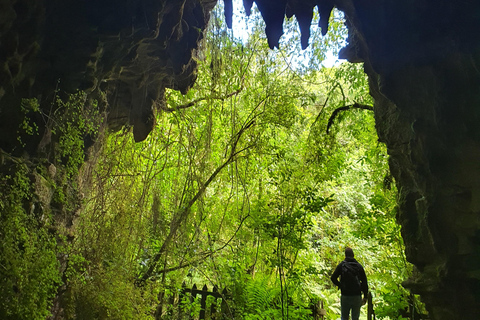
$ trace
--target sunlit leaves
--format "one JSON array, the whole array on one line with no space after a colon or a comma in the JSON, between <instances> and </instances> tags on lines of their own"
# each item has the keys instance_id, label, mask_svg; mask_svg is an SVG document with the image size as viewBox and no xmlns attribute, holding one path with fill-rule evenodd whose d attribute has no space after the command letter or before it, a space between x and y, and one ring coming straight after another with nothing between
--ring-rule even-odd
<instances>
[{"instance_id":1,"label":"sunlit leaves","mask_svg":"<svg viewBox=\"0 0 480 320\"><path fill-rule=\"evenodd\" d=\"M305 306L310 298L316 301L322 298L331 317L338 311L337 294L329 279L330 272L343 257L343 249L347 245L355 247L359 260L365 265L373 290L379 289L376 301L388 307L400 300L404 292L395 287L406 276L408 267L403 259L401 238L394 220L394 191L382 187L388 171L385 148L377 143L373 114L370 110L350 110L340 113L327 136L326 128L329 117L338 108L355 103L372 104L361 65L344 64L328 69L318 69L327 49L335 53L346 35L339 12L332 15L329 36L319 39L319 30L314 28L310 49L300 53L296 21L285 21L286 35L282 38L279 50L269 50L263 31L263 23L256 17L250 24L250 33L240 40L232 37L232 32L222 24L223 11L216 8L198 60L198 81L185 96L169 89L166 93L166 105L158 104L156 127L144 142L135 145L127 134L110 135L98 166L92 196L87 199L76 248L91 266L91 275L108 278L119 268L132 278L146 277L155 292L169 292L184 282L209 282L229 289L240 315L253 320L259 313L264 318L300 319L305 316L289 307L290 302ZM102 279L95 279L88 283L88 290L106 285ZM381 286L391 288L398 299L391 299L380 290ZM135 297L138 289L123 283L124 288ZM96 304L108 295L98 294Z\"/></svg>"}]
</instances>

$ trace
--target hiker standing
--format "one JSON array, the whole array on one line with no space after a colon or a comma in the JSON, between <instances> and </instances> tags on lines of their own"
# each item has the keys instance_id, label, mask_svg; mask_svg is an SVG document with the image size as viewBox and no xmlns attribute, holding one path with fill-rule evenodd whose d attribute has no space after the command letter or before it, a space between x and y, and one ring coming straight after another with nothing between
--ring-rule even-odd
<instances>
[{"instance_id":1,"label":"hiker standing","mask_svg":"<svg viewBox=\"0 0 480 320\"><path fill-rule=\"evenodd\" d=\"M361 306L367 302L368 286L366 275L364 269L361 264L354 259L354 254L351 248L347 247L345 250L345 260L338 265L331 277L332 282L341 289L341 320L349 320L350 309L352 316L352 320L358 320L359 318ZM363 293L363 301L361 295L362 291ZM340 282L338 279L340 276Z\"/></svg>"}]
</instances>

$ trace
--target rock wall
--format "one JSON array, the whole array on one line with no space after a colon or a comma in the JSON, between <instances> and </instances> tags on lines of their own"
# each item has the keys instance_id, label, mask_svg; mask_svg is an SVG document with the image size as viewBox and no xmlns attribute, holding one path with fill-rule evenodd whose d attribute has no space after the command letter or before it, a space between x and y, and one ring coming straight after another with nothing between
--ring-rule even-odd
<instances>
[{"instance_id":1,"label":"rock wall","mask_svg":"<svg viewBox=\"0 0 480 320\"><path fill-rule=\"evenodd\" d=\"M365 70L369 77L370 91L375 100L376 126L380 141L386 143L390 157L390 167L398 187L398 221L401 225L408 260L419 269L404 285L422 296L433 319L480 319L480 98L480 38L477 34L480 29L480 5L477 1L423 0L389 1L385 0L285 0L281 1L255 0L267 24L266 31L271 48L277 46L284 14L295 14L301 26L308 26L312 19L309 13L317 6L321 19L322 34L327 31L330 12L334 5L345 13L349 32L348 46L341 51L340 56L352 62L364 62ZM302 27L302 38L308 37L308 28ZM253 1L245 1L246 9Z\"/></svg>"},{"instance_id":2,"label":"rock wall","mask_svg":"<svg viewBox=\"0 0 480 320\"><path fill-rule=\"evenodd\" d=\"M57 241L56 246L60 247L74 238L73 225L77 213L82 204L83 191L88 192L92 168L95 164L95 152L101 145L104 131L133 127L133 135L136 142L145 139L154 126L156 108L163 108L165 87L186 92L196 79L196 67L195 56L216 0L2 0L0 4L0 208L0 243L11 251L0 254L2 266L2 295L7 298L0 309L0 319L21 317L44 318L54 294L51 319L64 319L65 272L69 259L63 254L51 257L48 264L41 264L42 259L30 259L23 251L43 255L51 252L48 242L34 241L18 249L14 244L23 242L27 233L43 235L44 239ZM18 284L20 276L14 273L23 267L27 269L25 278L34 280ZM38 310L38 315L16 314L18 304L21 310ZM58 267L64 284L57 290L58 280L54 276ZM33 301L34 307L24 305L26 301ZM30 260L21 262L20 254ZM55 288L55 292L46 292L46 288ZM79 172L81 161L85 162Z\"/></svg>"},{"instance_id":3,"label":"rock wall","mask_svg":"<svg viewBox=\"0 0 480 320\"><path fill-rule=\"evenodd\" d=\"M375 100L376 125L380 140L386 143L390 157L390 167L398 188L398 220L401 225L408 260L418 268L418 272L403 284L414 292L421 294L433 319L477 319L480 314L480 199L480 157L479 96L480 74L478 68L480 43L474 35L479 26L479 5L472 2L432 1L407 1L377 4L370 1L338 1L338 7L345 11L350 25L350 47L343 51L345 58L354 61L365 61L365 70L369 76L371 93Z\"/></svg>"},{"instance_id":4,"label":"rock wall","mask_svg":"<svg viewBox=\"0 0 480 320\"><path fill-rule=\"evenodd\" d=\"M475 319L480 317L480 212L480 74L480 39L475 35L480 26L480 4L470 1L404 1L398 2L338 1L338 7L345 11L350 25L351 47L343 52L355 52L351 59L365 61L365 70L369 76L371 93L375 100L376 125L380 140L386 143L390 157L390 167L398 187L398 217L406 247L407 258L418 268L418 273L403 284L422 296L433 319Z\"/></svg>"},{"instance_id":5,"label":"rock wall","mask_svg":"<svg viewBox=\"0 0 480 320\"><path fill-rule=\"evenodd\" d=\"M196 79L196 65L194 56L216 0L132 0L88 0L84 1L68 0L4 0L0 5L0 121L0 148L9 151L19 147L16 141L16 133L23 116L19 111L20 98L38 98L43 114L49 114L56 93L72 93L78 90L85 90L92 99L100 100L100 107L108 111L109 128L118 129L125 125L133 126L134 140L140 141L146 138L154 123L154 103L162 105L165 87L186 92ZM35 154L35 141L30 141L28 153Z\"/></svg>"}]
</instances>

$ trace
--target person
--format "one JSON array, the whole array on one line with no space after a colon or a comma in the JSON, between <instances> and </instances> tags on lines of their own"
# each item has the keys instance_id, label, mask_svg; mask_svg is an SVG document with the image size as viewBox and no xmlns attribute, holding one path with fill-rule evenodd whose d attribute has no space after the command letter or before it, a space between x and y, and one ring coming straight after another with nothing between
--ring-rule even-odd
<instances>
[{"instance_id":1,"label":"person","mask_svg":"<svg viewBox=\"0 0 480 320\"><path fill-rule=\"evenodd\" d=\"M345 259L336 268L331 277L332 282L341 289L341 320L348 320L351 310L352 320L359 320L361 306L367 303L368 287L367 278L363 267L354 257L354 253L352 248L348 247L345 250ZM363 291L363 300L361 294ZM338 279L340 276L340 282Z\"/></svg>"}]
</instances>

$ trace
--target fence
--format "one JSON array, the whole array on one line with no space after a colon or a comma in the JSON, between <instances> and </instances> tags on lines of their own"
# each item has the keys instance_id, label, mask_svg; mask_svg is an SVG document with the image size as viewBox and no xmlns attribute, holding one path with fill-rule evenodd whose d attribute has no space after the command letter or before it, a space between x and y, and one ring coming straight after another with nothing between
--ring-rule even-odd
<instances>
[{"instance_id":1,"label":"fence","mask_svg":"<svg viewBox=\"0 0 480 320\"><path fill-rule=\"evenodd\" d=\"M191 289L186 287L185 283L183 283L178 299L173 298L172 301L176 300L178 304L178 313L182 314L182 305L178 302L188 298L192 303L200 295L200 310L198 316L194 315L188 315L188 319L209 320L216 320L231 319L234 311L229 308L227 301L230 297L229 292L224 288L221 293L216 285L210 292L206 284L200 289L198 289L195 283ZM317 320L324 320L326 313L324 306L323 301L319 301L309 308L312 312L312 319ZM214 302L210 304L209 309L207 306L207 296L211 296L214 298Z\"/></svg>"},{"instance_id":2,"label":"fence","mask_svg":"<svg viewBox=\"0 0 480 320\"><path fill-rule=\"evenodd\" d=\"M198 289L195 283L191 288L187 288L184 282L180 291L176 294L170 295L165 299L165 291L158 295L160 302L155 313L155 320L171 319L184 320L190 319L207 320L217 320L230 319L231 312L226 301L229 295L225 288L220 292L217 286L214 286L210 292L205 284L202 289ZM200 302L200 309L193 309L192 306L199 306L193 303L196 300ZM212 301L207 302L208 296L213 297Z\"/></svg>"},{"instance_id":3,"label":"fence","mask_svg":"<svg viewBox=\"0 0 480 320\"><path fill-rule=\"evenodd\" d=\"M177 309L176 319L218 320L231 319L233 311L229 307L227 301L230 297L226 288L220 292L217 286L213 286L211 292L205 284L202 289L198 289L195 283L191 288L187 288L184 282L178 296L171 296L168 302L169 305ZM325 320L326 311L322 300L310 306L312 313L312 319L317 320ZM419 314L415 309L412 296L410 297L409 306L404 312L406 318L413 319L429 319L426 315ZM185 305L182 305L181 301L189 300L191 304L199 297L200 305L200 309L197 314L187 313L184 309ZM369 291L367 298L367 320L376 320L372 296ZM162 319L162 304L158 310L156 319ZM213 301L207 307L207 297L213 297Z\"/></svg>"},{"instance_id":4,"label":"fence","mask_svg":"<svg viewBox=\"0 0 480 320\"><path fill-rule=\"evenodd\" d=\"M192 302L196 299L197 295L201 295L200 302L200 310L198 320L213 319L222 319L228 310L228 306L226 302L226 298L228 294L227 290L225 289L220 293L217 286L214 286L212 291L209 291L207 285L204 285L202 289L198 289L195 283L192 288L186 288L185 282L182 286L182 289L180 293L180 302L190 292L190 301ZM206 318L207 314L207 297L211 295L214 299L214 302L210 305L209 316L210 317ZM218 300L221 299L221 302ZM220 309L220 312L217 311ZM181 307L179 304L179 308Z\"/></svg>"}]
</instances>

